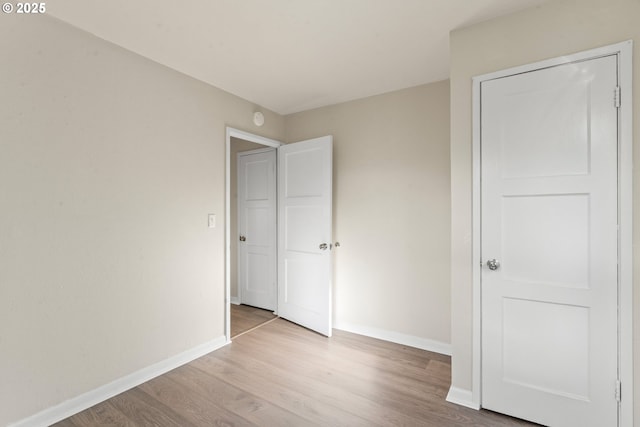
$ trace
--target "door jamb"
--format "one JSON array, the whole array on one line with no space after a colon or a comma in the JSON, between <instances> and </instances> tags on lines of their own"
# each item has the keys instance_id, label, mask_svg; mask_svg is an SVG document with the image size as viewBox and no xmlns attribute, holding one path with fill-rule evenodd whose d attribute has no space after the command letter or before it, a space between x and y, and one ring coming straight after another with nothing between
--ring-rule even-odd
<instances>
[{"instance_id":1,"label":"door jamb","mask_svg":"<svg viewBox=\"0 0 640 427\"><path fill-rule=\"evenodd\" d=\"M482 82L512 75L605 56L618 55L618 82L621 92L618 114L618 222L619 226L618 239L619 262L618 271L618 338L618 373L622 389L618 416L620 427L633 426L633 359L633 260L632 237L633 213L632 172L633 164L632 151L633 147L632 126L633 121L632 108L632 60L633 42L629 40L620 43L478 76L473 77L472 104L472 153L473 185L472 208L472 284L473 288L472 377L471 401L466 404L479 410L482 404L481 387L481 254L480 248L481 238L480 218L481 206L480 179L481 128L480 87Z\"/></svg>"},{"instance_id":2,"label":"door jamb","mask_svg":"<svg viewBox=\"0 0 640 427\"><path fill-rule=\"evenodd\" d=\"M230 289L231 240L230 213L231 208L230 203L231 198L230 189L231 157L231 138L237 138L269 147L276 148L284 144L282 142L247 132L227 126L226 131L225 178L225 296L224 300L225 308L225 335L227 343L231 342L230 329L230 304L231 302Z\"/></svg>"}]
</instances>

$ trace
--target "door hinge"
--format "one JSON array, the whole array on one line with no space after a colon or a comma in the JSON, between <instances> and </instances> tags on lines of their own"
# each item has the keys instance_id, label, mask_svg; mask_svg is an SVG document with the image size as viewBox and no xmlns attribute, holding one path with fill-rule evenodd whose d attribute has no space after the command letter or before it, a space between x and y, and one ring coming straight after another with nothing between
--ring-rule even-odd
<instances>
[{"instance_id":1,"label":"door hinge","mask_svg":"<svg viewBox=\"0 0 640 427\"><path fill-rule=\"evenodd\" d=\"M621 104L621 91L619 86L617 86L614 91L614 104L615 108L619 108Z\"/></svg>"},{"instance_id":2,"label":"door hinge","mask_svg":"<svg viewBox=\"0 0 640 427\"><path fill-rule=\"evenodd\" d=\"M616 381L615 397L617 402L621 402L621 381L619 380Z\"/></svg>"}]
</instances>

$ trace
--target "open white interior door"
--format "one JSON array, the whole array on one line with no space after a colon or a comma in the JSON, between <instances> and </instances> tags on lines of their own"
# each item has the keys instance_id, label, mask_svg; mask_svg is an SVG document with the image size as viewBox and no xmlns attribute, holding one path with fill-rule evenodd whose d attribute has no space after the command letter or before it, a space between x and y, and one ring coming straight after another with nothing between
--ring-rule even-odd
<instances>
[{"instance_id":1,"label":"open white interior door","mask_svg":"<svg viewBox=\"0 0 640 427\"><path fill-rule=\"evenodd\" d=\"M284 145L278 148L278 315L326 336L331 336L332 300L331 271L332 226L332 135L310 140Z\"/></svg>"}]
</instances>

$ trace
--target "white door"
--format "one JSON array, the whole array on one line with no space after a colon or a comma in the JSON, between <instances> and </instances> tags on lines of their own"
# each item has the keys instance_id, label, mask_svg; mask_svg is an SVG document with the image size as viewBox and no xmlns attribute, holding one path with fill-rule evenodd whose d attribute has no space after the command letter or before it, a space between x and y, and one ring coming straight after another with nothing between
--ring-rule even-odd
<instances>
[{"instance_id":1,"label":"white door","mask_svg":"<svg viewBox=\"0 0 640 427\"><path fill-rule=\"evenodd\" d=\"M276 207L276 149L262 149L238 154L238 237L238 289L241 303L269 310L276 310Z\"/></svg>"},{"instance_id":2,"label":"white door","mask_svg":"<svg viewBox=\"0 0 640 427\"><path fill-rule=\"evenodd\" d=\"M281 146L278 150L278 312L280 316L327 336L331 336L331 301L332 197L332 136L315 139Z\"/></svg>"},{"instance_id":3,"label":"white door","mask_svg":"<svg viewBox=\"0 0 640 427\"><path fill-rule=\"evenodd\" d=\"M482 329L482 407L551 426L613 426L617 425L617 220L617 109L613 100L617 82L617 61L614 55L481 82L481 183Z\"/></svg>"}]
</instances>

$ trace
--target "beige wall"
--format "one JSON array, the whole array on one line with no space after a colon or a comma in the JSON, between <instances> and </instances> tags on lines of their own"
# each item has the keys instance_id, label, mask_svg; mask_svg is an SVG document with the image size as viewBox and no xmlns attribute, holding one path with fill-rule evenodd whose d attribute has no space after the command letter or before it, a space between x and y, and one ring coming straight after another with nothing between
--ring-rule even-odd
<instances>
[{"instance_id":1,"label":"beige wall","mask_svg":"<svg viewBox=\"0 0 640 427\"><path fill-rule=\"evenodd\" d=\"M224 335L224 227L225 125L256 132L251 120L255 105L142 58L46 16L21 15L3 15L0 27L0 290L0 426L16 421L152 364ZM284 139L283 118L265 110L266 124L258 131L269 138ZM218 228L207 229L207 213L218 215Z\"/></svg>"},{"instance_id":2,"label":"beige wall","mask_svg":"<svg viewBox=\"0 0 640 427\"><path fill-rule=\"evenodd\" d=\"M267 148L266 146L239 139L231 137L230 178L230 233L231 237L230 242L230 294L231 298L238 298L238 285L237 281L238 273L238 224L237 217L238 213L237 206L237 153L257 149L262 149Z\"/></svg>"},{"instance_id":3,"label":"beige wall","mask_svg":"<svg viewBox=\"0 0 640 427\"><path fill-rule=\"evenodd\" d=\"M463 389L471 390L472 289L471 284L471 140L471 80L473 76L631 39L634 40L634 164L640 159L640 93L640 0L557 0L529 10L452 32L450 41L451 51L451 148L452 232L451 254L452 306L453 386ZM634 331L635 353L635 407L638 414L640 397L640 328ZM634 180L635 229L633 239L635 247L640 239L640 227L637 222L640 214L638 204L640 194L639 169L635 168ZM634 324L638 324L640 312L639 264L637 254L634 258L635 290L634 305L635 309ZM640 425L640 416L634 424Z\"/></svg>"},{"instance_id":4,"label":"beige wall","mask_svg":"<svg viewBox=\"0 0 640 427\"><path fill-rule=\"evenodd\" d=\"M448 349L450 341L450 304L449 285L450 265L449 110L449 83L445 81L286 116L286 141L291 142L329 134L334 135L334 239L342 244L334 252L334 318L337 327L411 342L417 345L439 345Z\"/></svg>"}]
</instances>

